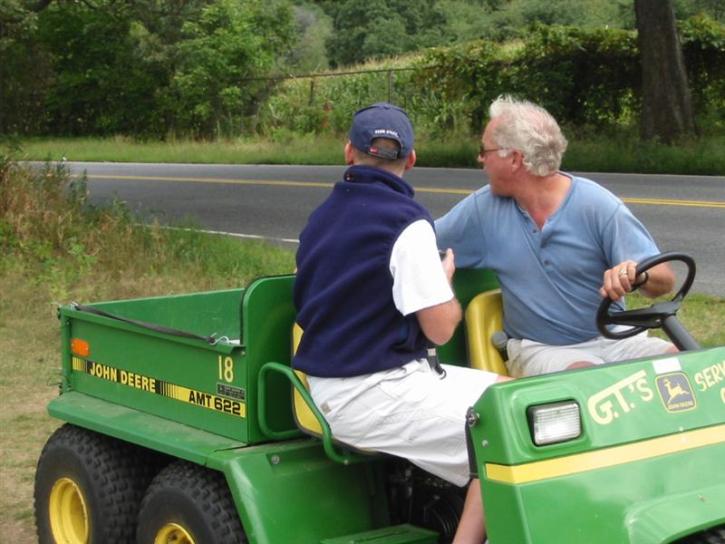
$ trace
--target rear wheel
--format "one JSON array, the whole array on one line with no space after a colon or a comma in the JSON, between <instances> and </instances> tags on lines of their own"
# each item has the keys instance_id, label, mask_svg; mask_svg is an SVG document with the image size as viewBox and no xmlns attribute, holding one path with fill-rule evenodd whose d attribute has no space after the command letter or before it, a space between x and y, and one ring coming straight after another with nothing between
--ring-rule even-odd
<instances>
[{"instance_id":1,"label":"rear wheel","mask_svg":"<svg viewBox=\"0 0 725 544\"><path fill-rule=\"evenodd\" d=\"M154 464L142 459L142 452L123 442L67 424L55 431L47 442L40 457L36 473L34 497L37 532L40 544L53 543L82 544L89 543L130 543L134 541L136 517L143 493L151 477L151 468Z\"/></svg>"},{"instance_id":2,"label":"rear wheel","mask_svg":"<svg viewBox=\"0 0 725 544\"><path fill-rule=\"evenodd\" d=\"M203 544L212 542L216 544L242 544L247 542L241 524L224 476L220 473L183 461L178 461L168 466L156 476L143 499L139 516L137 539L138 544Z\"/></svg>"}]
</instances>

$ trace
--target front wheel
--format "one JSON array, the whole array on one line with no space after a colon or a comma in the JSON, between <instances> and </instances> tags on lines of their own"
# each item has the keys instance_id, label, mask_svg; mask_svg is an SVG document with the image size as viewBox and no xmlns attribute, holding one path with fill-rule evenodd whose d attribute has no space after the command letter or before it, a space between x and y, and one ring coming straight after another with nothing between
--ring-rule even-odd
<instances>
[{"instance_id":1,"label":"front wheel","mask_svg":"<svg viewBox=\"0 0 725 544\"><path fill-rule=\"evenodd\" d=\"M225 479L222 474L184 461L178 461L168 466L156 476L143 499L139 516L137 539L138 544L203 544L207 543L224 544L243 544L247 542L241 524Z\"/></svg>"}]
</instances>

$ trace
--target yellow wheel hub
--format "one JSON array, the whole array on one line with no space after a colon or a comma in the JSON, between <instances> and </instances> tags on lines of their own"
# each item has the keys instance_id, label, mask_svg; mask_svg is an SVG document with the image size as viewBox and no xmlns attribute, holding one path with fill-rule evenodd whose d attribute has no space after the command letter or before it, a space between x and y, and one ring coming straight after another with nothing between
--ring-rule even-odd
<instances>
[{"instance_id":1,"label":"yellow wheel hub","mask_svg":"<svg viewBox=\"0 0 725 544\"><path fill-rule=\"evenodd\" d=\"M188 531L183 527L175 523L168 523L159 530L154 540L154 544L194 544L194 540Z\"/></svg>"},{"instance_id":2,"label":"yellow wheel hub","mask_svg":"<svg viewBox=\"0 0 725 544\"><path fill-rule=\"evenodd\" d=\"M49 513L51 529L55 542L62 544L86 544L89 540L89 524L87 507L85 498L79 486L71 478L63 477L56 481L51 491L49 501Z\"/></svg>"}]
</instances>

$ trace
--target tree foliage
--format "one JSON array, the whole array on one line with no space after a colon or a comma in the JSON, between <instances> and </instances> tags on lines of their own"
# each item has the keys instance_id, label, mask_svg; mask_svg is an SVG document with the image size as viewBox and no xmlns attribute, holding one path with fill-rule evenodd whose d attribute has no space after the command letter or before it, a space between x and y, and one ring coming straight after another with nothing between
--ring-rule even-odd
<instances>
[{"instance_id":1,"label":"tree foliage","mask_svg":"<svg viewBox=\"0 0 725 544\"><path fill-rule=\"evenodd\" d=\"M624 29L634 28L633 0L421 0L127 0L0 0L0 133L82 135L192 136L201 138L248 133L257 129L260 115L275 126L295 125L309 132L348 121L349 110L368 99L404 101L409 108L418 108L426 122L441 128L477 127L483 118L486 99L494 92L516 92L543 102L570 121L596 125L633 115L639 109L639 89L631 85L631 77L639 77L639 70L630 60L637 46ZM702 14L722 16L722 0L673 0L678 18L685 14L697 22L683 24L681 39L696 112L717 111L711 104L723 104L721 21ZM278 85L277 76L314 72L329 66L344 66L372 58L389 58L388 64L412 62L396 55L419 50L429 64L440 64L442 68L420 68L414 79L409 72L352 77L339 83L304 80L304 100L291 110L277 97L267 100ZM561 23L573 23L577 29L561 30ZM332 95L325 89L338 86Z\"/></svg>"},{"instance_id":2,"label":"tree foliage","mask_svg":"<svg viewBox=\"0 0 725 544\"><path fill-rule=\"evenodd\" d=\"M15 1L11 11L6 4L0 17L9 22L4 25L0 45L0 64L3 68L2 88L4 101L0 106L1 132L104 135L118 133L158 136L174 133L203 137L239 132L243 124L252 124L258 105L269 92L271 83L259 80L278 69L278 60L286 57L294 41L291 5L285 0L136 0L125 2L110 0L55 0L37 14L26 5Z\"/></svg>"},{"instance_id":3,"label":"tree foliage","mask_svg":"<svg viewBox=\"0 0 725 544\"><path fill-rule=\"evenodd\" d=\"M274 2L226 0L219 0L203 8L197 21L185 23L182 28L183 39L178 44L179 60L168 89L163 95L163 102L168 111L174 114L172 129L201 136L239 134L244 119L254 115L259 104L269 91L269 81L258 79L272 72L279 53L288 50L292 26L291 12L282 5Z\"/></svg>"},{"instance_id":4,"label":"tree foliage","mask_svg":"<svg viewBox=\"0 0 725 544\"><path fill-rule=\"evenodd\" d=\"M422 0L418 2L410 2L406 0L370 0L363 2L356 0L345 0L336 5L329 5L328 10L334 14L334 32L326 43L331 65L336 66L357 63L370 58L390 56L438 44L442 41L441 30L445 24L445 14L434 0Z\"/></svg>"},{"instance_id":5,"label":"tree foliage","mask_svg":"<svg viewBox=\"0 0 725 544\"><path fill-rule=\"evenodd\" d=\"M45 122L59 134L108 134L114 132L134 132L142 125L144 112L148 110L153 93L154 82L144 73L143 66L139 66L129 33L131 14L126 4L110 3L100 9L82 4L54 3L38 17L37 40L47 53L54 77L45 97Z\"/></svg>"}]
</instances>

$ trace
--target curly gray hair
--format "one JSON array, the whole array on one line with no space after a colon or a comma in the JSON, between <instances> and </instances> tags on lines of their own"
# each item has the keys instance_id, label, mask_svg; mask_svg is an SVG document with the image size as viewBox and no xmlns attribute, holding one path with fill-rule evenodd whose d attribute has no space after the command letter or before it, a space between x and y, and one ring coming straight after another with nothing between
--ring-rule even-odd
<instances>
[{"instance_id":1,"label":"curly gray hair","mask_svg":"<svg viewBox=\"0 0 725 544\"><path fill-rule=\"evenodd\" d=\"M496 99L489 108L490 119L500 119L492 133L494 141L498 147L502 148L501 155L505 156L512 150L519 150L523 155L523 163L528 171L537 176L546 176L555 173L559 168L568 143L555 119L543 108L531 102L517 100L506 94Z\"/></svg>"}]
</instances>

